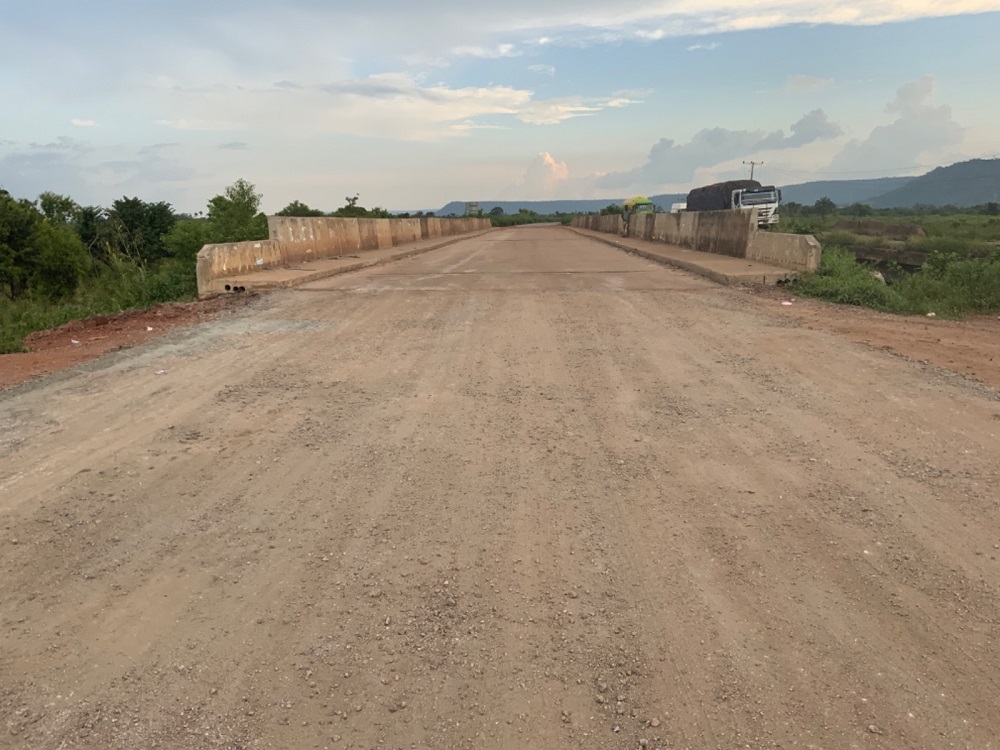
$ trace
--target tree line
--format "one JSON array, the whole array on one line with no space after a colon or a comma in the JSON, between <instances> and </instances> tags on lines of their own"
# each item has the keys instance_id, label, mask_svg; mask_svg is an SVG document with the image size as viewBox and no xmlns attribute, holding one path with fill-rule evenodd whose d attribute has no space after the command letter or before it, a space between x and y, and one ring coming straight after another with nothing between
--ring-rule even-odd
<instances>
[{"instance_id":1,"label":"tree line","mask_svg":"<svg viewBox=\"0 0 1000 750\"><path fill-rule=\"evenodd\" d=\"M53 302L73 296L87 282L109 285L126 277L156 280L163 289L151 290L154 297L172 299L195 290L195 259L203 244L267 238L268 232L266 218L259 210L262 195L247 180L239 179L208 202L207 211L194 216L177 213L168 202L146 202L137 197L124 196L107 207L78 205L72 198L51 192L42 193L36 200L16 199L0 188L0 294L12 301L34 296Z\"/></svg>"},{"instance_id":2,"label":"tree line","mask_svg":"<svg viewBox=\"0 0 1000 750\"><path fill-rule=\"evenodd\" d=\"M380 207L368 209L358 204L360 195L356 194L352 197L345 197L345 205L331 212L325 212L319 209L315 209L300 201L294 200L281 210L276 213L277 216L294 217L335 217L358 218L408 218L433 217L436 213L419 211L414 214L406 213L395 213Z\"/></svg>"}]
</instances>

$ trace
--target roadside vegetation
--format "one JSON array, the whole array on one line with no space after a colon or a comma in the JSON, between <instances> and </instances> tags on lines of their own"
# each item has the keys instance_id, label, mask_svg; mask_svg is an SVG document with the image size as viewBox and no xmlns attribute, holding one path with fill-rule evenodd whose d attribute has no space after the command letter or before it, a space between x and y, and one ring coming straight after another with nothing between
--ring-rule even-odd
<instances>
[{"instance_id":1,"label":"roadside vegetation","mask_svg":"<svg viewBox=\"0 0 1000 750\"><path fill-rule=\"evenodd\" d=\"M0 353L23 351L23 338L31 332L57 326L74 319L151 306L156 303L196 298L196 255L204 244L267 238L266 217L259 212L261 197L252 184L240 179L209 201L206 212L193 216L176 213L168 203L122 197L109 207L81 206L68 197L46 192L34 201L16 199L0 189Z\"/></svg>"},{"instance_id":2,"label":"roadside vegetation","mask_svg":"<svg viewBox=\"0 0 1000 750\"><path fill-rule=\"evenodd\" d=\"M23 351L26 335L86 317L148 307L163 302L191 300L197 297L196 272L197 253L205 244L267 239L267 218L260 210L262 196L254 185L241 178L207 202L206 211L192 215L176 213L169 203L144 201L136 197L123 197L108 207L79 205L71 197L45 192L35 200L18 200L0 188L0 353ZM370 218L433 218L434 212L394 213L380 207L364 208L357 194L345 198L343 206L327 212L294 200L276 214L280 216ZM506 217L502 211L489 215L495 226L555 221L570 222L572 215L542 216L524 209Z\"/></svg>"},{"instance_id":3,"label":"roadside vegetation","mask_svg":"<svg viewBox=\"0 0 1000 750\"><path fill-rule=\"evenodd\" d=\"M505 214L502 208L496 207L486 216L490 218L494 227L506 227L542 223L559 223L565 225L571 224L574 214L568 213L542 214L526 209L521 209L515 214Z\"/></svg>"},{"instance_id":4,"label":"roadside vegetation","mask_svg":"<svg viewBox=\"0 0 1000 750\"><path fill-rule=\"evenodd\" d=\"M867 306L882 311L903 314L932 314L952 318L1000 311L1000 204L990 203L969 209L916 207L908 211L875 209L858 204L841 210L825 199L810 207L791 204L784 206L780 231L814 234L823 246L822 266L817 272L794 282L795 293L839 303ZM834 228L839 219L885 222L888 226L857 224L853 230Z\"/></svg>"}]
</instances>

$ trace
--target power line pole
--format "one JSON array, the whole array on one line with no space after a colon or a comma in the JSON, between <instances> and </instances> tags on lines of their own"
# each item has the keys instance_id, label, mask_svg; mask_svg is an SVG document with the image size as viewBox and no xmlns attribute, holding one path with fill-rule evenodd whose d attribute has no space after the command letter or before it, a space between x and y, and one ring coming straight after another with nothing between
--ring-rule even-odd
<instances>
[{"instance_id":1,"label":"power line pole","mask_svg":"<svg viewBox=\"0 0 1000 750\"><path fill-rule=\"evenodd\" d=\"M750 179L753 180L754 174L754 170L755 166L763 166L764 162L747 161L743 161L743 165L749 164L751 167Z\"/></svg>"}]
</instances>

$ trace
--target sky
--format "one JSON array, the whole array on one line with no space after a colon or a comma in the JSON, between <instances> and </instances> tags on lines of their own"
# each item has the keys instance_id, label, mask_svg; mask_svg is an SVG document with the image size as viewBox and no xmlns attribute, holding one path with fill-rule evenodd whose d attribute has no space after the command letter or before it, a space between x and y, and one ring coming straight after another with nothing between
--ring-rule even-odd
<instances>
[{"instance_id":1,"label":"sky","mask_svg":"<svg viewBox=\"0 0 1000 750\"><path fill-rule=\"evenodd\" d=\"M169 202L179 211L195 213L238 178L250 180L263 195L263 210L274 213L295 199L329 212L357 193L361 206L431 211L452 200L616 199L636 194L679 193L713 181L750 176L780 186L810 181L912 175L968 158L1000 156L1000 99L990 90L1000 62L1000 0L654 0L618 4L600 0L507 0L503 3L287 0L280 5L252 0L152 1L0 0L0 188L32 200L45 190L67 195L84 205L106 205L123 196Z\"/></svg>"}]
</instances>

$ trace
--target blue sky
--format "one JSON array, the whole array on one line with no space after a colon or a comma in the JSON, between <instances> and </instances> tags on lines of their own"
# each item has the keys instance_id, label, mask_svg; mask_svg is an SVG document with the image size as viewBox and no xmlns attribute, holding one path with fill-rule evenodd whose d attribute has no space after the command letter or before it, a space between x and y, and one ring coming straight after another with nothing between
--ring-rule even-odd
<instances>
[{"instance_id":1,"label":"blue sky","mask_svg":"<svg viewBox=\"0 0 1000 750\"><path fill-rule=\"evenodd\" d=\"M435 209L450 200L616 198L637 193L684 192L696 185L745 174L744 160L764 161L755 176L782 186L810 180L919 174L939 165L1000 154L1000 99L990 91L1000 60L1000 0L870 0L866 3L807 0L654 0L633 4L512 0L499 4L383 2L371 4L290 0L279 6L257 2L21 2L0 0L0 188L31 199L46 189L69 195L81 203L106 205L124 195L171 202L179 211L197 211L239 176L256 183L270 212L296 199L329 211L357 192L363 205L403 209Z\"/></svg>"}]
</instances>

